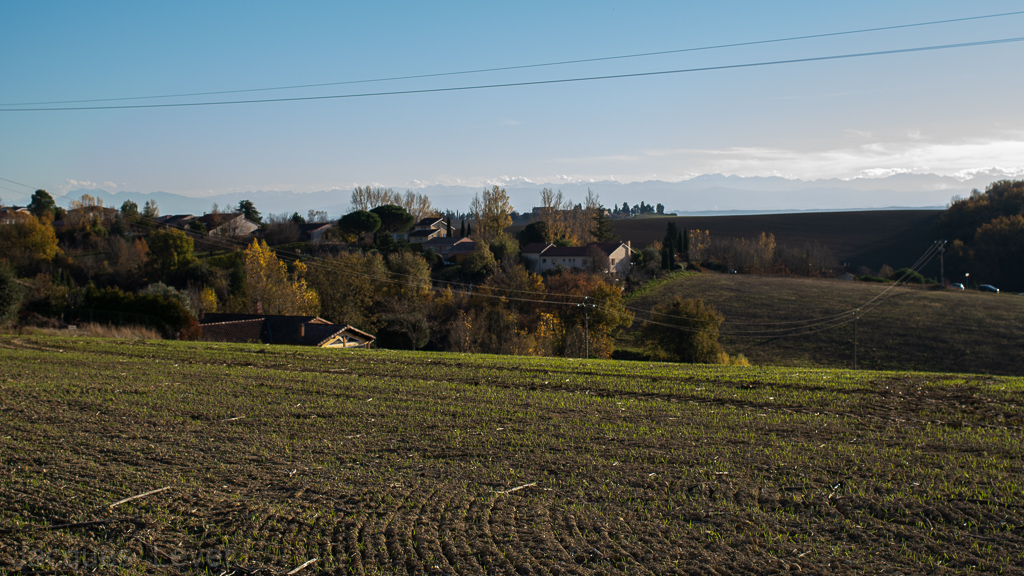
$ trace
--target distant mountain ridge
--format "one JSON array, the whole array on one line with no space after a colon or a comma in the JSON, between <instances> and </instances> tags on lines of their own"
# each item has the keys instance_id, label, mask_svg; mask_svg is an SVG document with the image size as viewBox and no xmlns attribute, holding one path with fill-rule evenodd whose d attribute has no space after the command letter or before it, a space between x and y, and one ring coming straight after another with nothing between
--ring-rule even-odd
<instances>
[{"instance_id":1,"label":"distant mountain ridge","mask_svg":"<svg viewBox=\"0 0 1024 576\"><path fill-rule=\"evenodd\" d=\"M547 188L562 191L565 197L580 203L591 189L607 207L644 202L665 205L666 211L690 214L724 212L738 213L888 209L897 208L944 208L954 196L966 196L974 189L982 190L994 181L1011 178L1016 175L997 169L976 172L965 178L927 174L899 174L871 178L802 180L779 177L745 177L717 174L703 175L677 182L651 181L624 183L613 181L569 181L558 183L536 183L520 178L498 178L478 186L436 184L407 188L428 195L436 208L466 211L474 195L493 185L505 187L516 210L525 212L538 204L540 189ZM348 212L351 189L335 189L304 193L259 190L195 197L163 192L149 193L80 188L68 192L64 197L70 200L89 194L101 199L106 206L118 207L127 199L141 206L148 200L156 200L161 214L201 213L210 211L215 203L223 210L230 209L244 199L251 200L264 215L298 212L304 216L309 209L326 210L333 219ZM395 190L404 191L406 187L392 186Z\"/></svg>"}]
</instances>

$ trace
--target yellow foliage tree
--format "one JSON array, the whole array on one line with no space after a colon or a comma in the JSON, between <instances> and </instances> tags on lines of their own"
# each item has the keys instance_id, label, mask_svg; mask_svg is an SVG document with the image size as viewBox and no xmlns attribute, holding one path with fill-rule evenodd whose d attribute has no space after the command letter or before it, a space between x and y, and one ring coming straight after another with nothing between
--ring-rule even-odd
<instances>
[{"instance_id":1,"label":"yellow foliage tree","mask_svg":"<svg viewBox=\"0 0 1024 576\"><path fill-rule=\"evenodd\" d=\"M571 357L581 357L587 355L600 358L609 358L613 350L615 333L632 325L634 315L624 306L621 288L608 282L604 276L597 274L565 271L546 280L549 302L560 303L549 310L559 322L550 326L549 331L555 336L553 346L555 353Z\"/></svg>"},{"instance_id":2,"label":"yellow foliage tree","mask_svg":"<svg viewBox=\"0 0 1024 576\"><path fill-rule=\"evenodd\" d=\"M308 287L305 280L306 266L300 262L296 262L290 277L285 266L263 240L254 240L243 254L243 264L251 309L256 313L278 315L318 315L320 310L320 300L316 291Z\"/></svg>"},{"instance_id":3,"label":"yellow foliage tree","mask_svg":"<svg viewBox=\"0 0 1024 576\"><path fill-rule=\"evenodd\" d=\"M689 260L696 262L702 262L710 245L710 230L705 230L693 229L689 231Z\"/></svg>"},{"instance_id":4,"label":"yellow foliage tree","mask_svg":"<svg viewBox=\"0 0 1024 576\"><path fill-rule=\"evenodd\" d=\"M0 226L0 252L13 264L20 267L30 265L36 261L51 261L59 252L56 236L53 227L28 213L17 213L14 217L14 222Z\"/></svg>"},{"instance_id":5,"label":"yellow foliage tree","mask_svg":"<svg viewBox=\"0 0 1024 576\"><path fill-rule=\"evenodd\" d=\"M484 190L482 194L475 197L470 206L470 211L477 223L473 237L478 242L488 243L502 234L507 227L512 223L511 215L513 208L507 193L503 188L495 186L490 190Z\"/></svg>"},{"instance_id":6,"label":"yellow foliage tree","mask_svg":"<svg viewBox=\"0 0 1024 576\"><path fill-rule=\"evenodd\" d=\"M564 198L561 191L555 192L545 187L541 192L541 204L539 212L539 220L544 221L547 225L545 236L545 241L555 243L561 242L574 246L584 245L594 240L593 229L594 219L602 208L598 196L589 190L583 204L574 204L570 199Z\"/></svg>"},{"instance_id":7,"label":"yellow foliage tree","mask_svg":"<svg viewBox=\"0 0 1024 576\"><path fill-rule=\"evenodd\" d=\"M199 308L204 312L216 312L218 305L218 301L216 293L213 287L205 286L200 293L199 304Z\"/></svg>"}]
</instances>

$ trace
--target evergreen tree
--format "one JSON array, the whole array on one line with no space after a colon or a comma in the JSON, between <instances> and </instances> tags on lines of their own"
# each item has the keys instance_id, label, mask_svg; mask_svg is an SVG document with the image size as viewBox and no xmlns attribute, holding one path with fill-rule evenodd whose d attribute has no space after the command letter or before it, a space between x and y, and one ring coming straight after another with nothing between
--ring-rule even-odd
<instances>
[{"instance_id":1,"label":"evergreen tree","mask_svg":"<svg viewBox=\"0 0 1024 576\"><path fill-rule=\"evenodd\" d=\"M677 233L678 229L674 221L670 221L667 223L665 236L663 240L663 245L666 247L670 247L675 246Z\"/></svg>"},{"instance_id":2,"label":"evergreen tree","mask_svg":"<svg viewBox=\"0 0 1024 576\"><path fill-rule=\"evenodd\" d=\"M466 236L466 224L465 219L461 220L461 227L459 237L461 238L465 238Z\"/></svg>"},{"instance_id":3,"label":"evergreen tree","mask_svg":"<svg viewBox=\"0 0 1024 576\"><path fill-rule=\"evenodd\" d=\"M45 190L39 189L34 192L31 198L31 201L27 207L30 213L36 217L42 219L45 213L52 222L57 207L55 202L51 195Z\"/></svg>"},{"instance_id":4,"label":"evergreen tree","mask_svg":"<svg viewBox=\"0 0 1024 576\"><path fill-rule=\"evenodd\" d=\"M142 217L146 219L151 219L155 218L159 216L159 209L155 200L150 199L145 202L142 213Z\"/></svg>"},{"instance_id":5,"label":"evergreen tree","mask_svg":"<svg viewBox=\"0 0 1024 576\"><path fill-rule=\"evenodd\" d=\"M376 207L370 210L369 212L378 216L381 222L379 230L388 233L404 232L410 229L415 221L415 217L404 208L400 206L388 204Z\"/></svg>"},{"instance_id":6,"label":"evergreen tree","mask_svg":"<svg viewBox=\"0 0 1024 576\"><path fill-rule=\"evenodd\" d=\"M602 206L598 206L593 217L593 226L591 234L596 242L607 242L615 240L617 237L612 227L611 221L605 210Z\"/></svg>"},{"instance_id":7,"label":"evergreen tree","mask_svg":"<svg viewBox=\"0 0 1024 576\"><path fill-rule=\"evenodd\" d=\"M262 217L260 212L256 208L253 202L249 200L241 200L238 205L238 211L242 213L245 219L258 224L262 224Z\"/></svg>"},{"instance_id":8,"label":"evergreen tree","mask_svg":"<svg viewBox=\"0 0 1024 576\"><path fill-rule=\"evenodd\" d=\"M125 200L120 209L121 216L127 220L134 221L138 219L140 215L138 204L130 200Z\"/></svg>"},{"instance_id":9,"label":"evergreen tree","mask_svg":"<svg viewBox=\"0 0 1024 576\"><path fill-rule=\"evenodd\" d=\"M358 239L365 234L372 234L381 228L381 218L375 213L367 211L356 211L348 214L339 219L337 224L338 230L347 235L354 236Z\"/></svg>"}]
</instances>

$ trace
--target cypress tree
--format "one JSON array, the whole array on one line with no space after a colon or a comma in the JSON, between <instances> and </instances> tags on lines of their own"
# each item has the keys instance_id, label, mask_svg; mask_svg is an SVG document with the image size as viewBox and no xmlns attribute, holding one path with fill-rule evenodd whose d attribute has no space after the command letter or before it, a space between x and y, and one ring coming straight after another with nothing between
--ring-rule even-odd
<instances>
[{"instance_id":1,"label":"cypress tree","mask_svg":"<svg viewBox=\"0 0 1024 576\"><path fill-rule=\"evenodd\" d=\"M461 221L460 238L465 238L466 236L466 224L464 219Z\"/></svg>"},{"instance_id":2,"label":"cypress tree","mask_svg":"<svg viewBox=\"0 0 1024 576\"><path fill-rule=\"evenodd\" d=\"M668 221L666 228L666 233L662 244L666 247L674 246L676 239L677 228L674 222Z\"/></svg>"}]
</instances>

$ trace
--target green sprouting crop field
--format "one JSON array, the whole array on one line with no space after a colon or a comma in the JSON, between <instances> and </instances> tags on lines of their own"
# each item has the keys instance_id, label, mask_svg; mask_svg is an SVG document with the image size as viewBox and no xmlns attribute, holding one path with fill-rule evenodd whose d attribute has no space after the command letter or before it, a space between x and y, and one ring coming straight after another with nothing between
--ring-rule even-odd
<instances>
[{"instance_id":1,"label":"green sprouting crop field","mask_svg":"<svg viewBox=\"0 0 1024 576\"><path fill-rule=\"evenodd\" d=\"M1010 377L752 367L744 368L452 354L322 350L281 347L9 335L0 339L0 572L56 573L367 574L818 574L1021 573L1024 569L1024 380Z\"/></svg>"}]
</instances>

